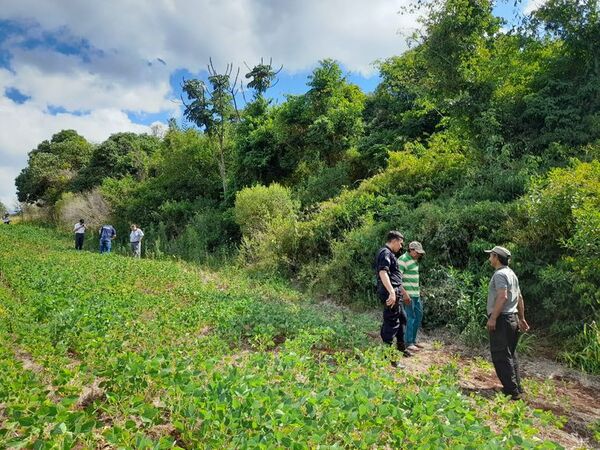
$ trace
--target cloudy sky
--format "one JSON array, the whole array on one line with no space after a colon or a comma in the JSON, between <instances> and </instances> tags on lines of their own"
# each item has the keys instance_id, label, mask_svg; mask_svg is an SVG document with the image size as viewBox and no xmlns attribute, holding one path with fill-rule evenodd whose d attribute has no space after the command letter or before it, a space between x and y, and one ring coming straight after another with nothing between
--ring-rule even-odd
<instances>
[{"instance_id":1,"label":"cloudy sky","mask_svg":"<svg viewBox=\"0 0 600 450\"><path fill-rule=\"evenodd\" d=\"M208 58L212 57L217 69L223 69L227 62L255 64L263 57L272 57L275 66L284 65L279 82L269 95L282 99L285 93L304 93L307 75L320 59L331 57L341 62L350 79L369 92L378 82L372 61L403 53L406 48L405 36L416 28L416 18L399 12L408 0L108 0L100 2L89 0L3 0L0 10L0 201L10 207L16 202L14 179L27 162L27 152L62 129L73 128L92 142L101 142L113 133L121 131L145 132L154 122L165 122L171 117L181 118L179 95L182 77L203 76ZM499 14L510 14L508 6L500 6ZM528 0L522 7L526 8L539 0Z\"/></svg>"}]
</instances>

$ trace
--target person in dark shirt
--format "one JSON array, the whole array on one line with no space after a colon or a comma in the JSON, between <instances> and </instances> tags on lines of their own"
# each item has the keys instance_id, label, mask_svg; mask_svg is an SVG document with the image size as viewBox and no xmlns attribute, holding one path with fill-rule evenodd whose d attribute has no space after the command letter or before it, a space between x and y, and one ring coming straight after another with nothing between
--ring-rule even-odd
<instances>
[{"instance_id":1,"label":"person in dark shirt","mask_svg":"<svg viewBox=\"0 0 600 450\"><path fill-rule=\"evenodd\" d=\"M402 251L404 238L400 232L396 231L390 231L387 236L387 243L377 252L376 261L377 295L384 308L383 313L383 322L381 328L381 337L383 342L391 346L396 338L396 348L406 356L413 356L406 349L404 338L406 323L406 315L402 304L402 300L406 301L403 294L402 285L402 275L399 269L397 259L395 255ZM398 365L393 361L392 365Z\"/></svg>"}]
</instances>

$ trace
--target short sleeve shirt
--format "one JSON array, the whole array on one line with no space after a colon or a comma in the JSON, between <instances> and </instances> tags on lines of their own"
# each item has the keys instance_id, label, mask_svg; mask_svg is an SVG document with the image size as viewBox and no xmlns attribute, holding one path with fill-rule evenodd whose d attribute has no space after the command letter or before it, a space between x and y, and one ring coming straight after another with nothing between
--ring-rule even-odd
<instances>
[{"instance_id":1,"label":"short sleeve shirt","mask_svg":"<svg viewBox=\"0 0 600 450\"><path fill-rule=\"evenodd\" d=\"M393 252L386 245L378 251L376 258L376 264L377 292L380 297L387 297L388 293L380 278L379 273L381 270L385 270L388 274L393 288L398 289L402 284L402 275L399 269L397 259Z\"/></svg>"},{"instance_id":2,"label":"short sleeve shirt","mask_svg":"<svg viewBox=\"0 0 600 450\"><path fill-rule=\"evenodd\" d=\"M143 238L144 234L142 230L138 228L135 230L130 232L130 242L132 243L136 243L140 241Z\"/></svg>"},{"instance_id":3,"label":"short sleeve shirt","mask_svg":"<svg viewBox=\"0 0 600 450\"><path fill-rule=\"evenodd\" d=\"M520 291L519 282L517 276L509 267L505 266L495 270L488 287L487 312L488 315L493 312L495 304L497 291L501 289L507 289L507 299L501 312L502 314L516 313Z\"/></svg>"},{"instance_id":4,"label":"short sleeve shirt","mask_svg":"<svg viewBox=\"0 0 600 450\"><path fill-rule=\"evenodd\" d=\"M101 228L100 233L100 239L103 240L109 240L114 236L116 235L116 232L114 228L110 225L105 225Z\"/></svg>"},{"instance_id":5,"label":"short sleeve shirt","mask_svg":"<svg viewBox=\"0 0 600 450\"><path fill-rule=\"evenodd\" d=\"M85 225L78 222L74 224L74 232L78 234L82 234L85 233L86 229L86 227Z\"/></svg>"}]
</instances>

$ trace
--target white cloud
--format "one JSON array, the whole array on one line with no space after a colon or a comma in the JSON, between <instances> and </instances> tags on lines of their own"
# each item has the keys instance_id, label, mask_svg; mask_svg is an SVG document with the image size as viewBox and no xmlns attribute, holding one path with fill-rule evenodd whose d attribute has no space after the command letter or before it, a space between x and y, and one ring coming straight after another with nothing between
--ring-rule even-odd
<instances>
[{"instance_id":1,"label":"white cloud","mask_svg":"<svg viewBox=\"0 0 600 450\"><path fill-rule=\"evenodd\" d=\"M13 86L32 98L32 102L43 108L47 105L61 106L68 110L94 110L98 108L112 108L128 110L156 112L174 107L167 97L170 91L168 73L159 67L157 76L145 77L143 73L133 74L128 81L103 73L99 70L89 71L77 57L65 55L55 52L45 52L39 49L31 51L18 51L14 53L14 61L11 66L17 75L14 79ZM140 68L154 69L144 64L140 64Z\"/></svg>"},{"instance_id":2,"label":"white cloud","mask_svg":"<svg viewBox=\"0 0 600 450\"><path fill-rule=\"evenodd\" d=\"M229 61L240 64L245 60L252 64L262 56L273 56L277 63L292 71L310 68L319 58L332 57L339 60L351 70L371 73L370 63L376 59L401 53L406 47L404 40L397 35L397 31L411 31L415 26L415 16L397 14L409 0L306 0L286 1L264 0L233 0L225 2L213 0L165 0L148 3L141 0L124 2L117 0L106 0L102 2L86 2L21 0L4 5L0 17L16 19L25 18L37 20L45 29L54 30L66 25L72 34L86 38L94 47L107 51L112 50L142 59L163 58L171 69L183 67L195 72L204 68L209 56L213 56L219 65Z\"/></svg>"},{"instance_id":3,"label":"white cloud","mask_svg":"<svg viewBox=\"0 0 600 450\"><path fill-rule=\"evenodd\" d=\"M31 98L20 106L5 97L0 97L0 176L0 199L12 203L14 177L26 164L27 152L63 128L73 128L91 141L101 141L117 131L146 131L147 127L134 124L123 111L135 111L141 114L165 112L176 117L182 113L171 100L169 77L176 69L186 69L194 73L204 69L210 55L220 71L228 61L241 66L245 60L251 66L262 57L273 57L274 64L283 64L285 71L292 73L313 67L320 58L333 57L350 70L370 76L375 69L370 65L374 60L402 53L406 48L406 41L398 33L410 33L416 25L415 17L398 13L409 0L302 0L288 1L264 0L182 0L75 2L68 0L20 0L3 2L0 12L0 19L24 23L25 35L15 35L1 43L0 50L10 51L12 73L0 68L0 96L7 87L14 87ZM48 106L62 107L69 111L87 111L81 116L69 113L54 115L48 113ZM48 36L72 51L59 50L48 42ZM24 45L33 38L38 45Z\"/></svg>"},{"instance_id":4,"label":"white cloud","mask_svg":"<svg viewBox=\"0 0 600 450\"><path fill-rule=\"evenodd\" d=\"M524 15L528 15L535 11L545 4L548 0L528 0L526 4L524 5L523 10Z\"/></svg>"},{"instance_id":5,"label":"white cloud","mask_svg":"<svg viewBox=\"0 0 600 450\"><path fill-rule=\"evenodd\" d=\"M10 211L14 205L16 201L16 197L14 194L15 189L14 184L14 179L18 174L20 172L20 168L9 166L0 166L0 200Z\"/></svg>"},{"instance_id":6,"label":"white cloud","mask_svg":"<svg viewBox=\"0 0 600 450\"><path fill-rule=\"evenodd\" d=\"M27 154L41 142L62 129L74 129L90 141L99 143L107 138L113 133L125 131L131 131L140 133L149 131L148 127L132 123L124 112L114 108L98 109L81 116L68 113L53 115L46 112L33 103L16 104L5 97L0 97L0 122L4 131L0 134L0 201L11 207L16 199L14 179L27 164ZM3 91L2 80L7 78L0 70L0 91Z\"/></svg>"}]
</instances>

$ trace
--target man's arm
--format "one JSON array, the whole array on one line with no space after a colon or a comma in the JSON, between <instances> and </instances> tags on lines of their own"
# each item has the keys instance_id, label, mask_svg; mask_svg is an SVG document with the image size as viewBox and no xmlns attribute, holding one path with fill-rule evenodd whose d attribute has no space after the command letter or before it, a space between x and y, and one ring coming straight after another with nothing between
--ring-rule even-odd
<instances>
[{"instance_id":1,"label":"man's arm","mask_svg":"<svg viewBox=\"0 0 600 450\"><path fill-rule=\"evenodd\" d=\"M400 287L404 302L406 305L410 304L410 297L405 289L403 285ZM404 275L406 268L405 262L401 260L398 260L398 267L403 276Z\"/></svg>"},{"instance_id":2,"label":"man's arm","mask_svg":"<svg viewBox=\"0 0 600 450\"><path fill-rule=\"evenodd\" d=\"M496 327L496 322L498 317L501 313L503 309L505 303L508 297L507 292L507 288L500 288L502 289L497 289L494 308L487 323L487 327L489 331L494 331Z\"/></svg>"},{"instance_id":3,"label":"man's arm","mask_svg":"<svg viewBox=\"0 0 600 450\"><path fill-rule=\"evenodd\" d=\"M395 304L396 300L396 295L392 285L388 274L386 270L379 270L379 276L381 280L389 295L386 301L386 305L391 307Z\"/></svg>"},{"instance_id":4,"label":"man's arm","mask_svg":"<svg viewBox=\"0 0 600 450\"><path fill-rule=\"evenodd\" d=\"M519 330L522 332L527 332L530 328L526 320L525 319L524 313L525 309L524 304L524 300L522 295L520 291L519 293L519 297L517 305L518 319Z\"/></svg>"}]
</instances>

